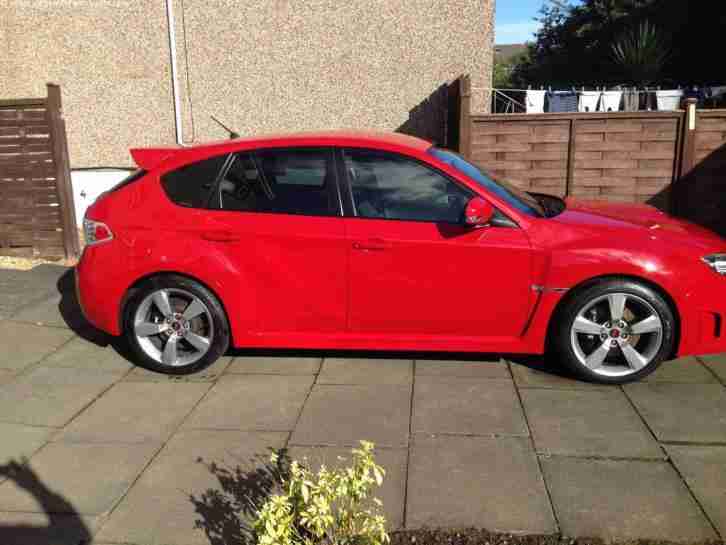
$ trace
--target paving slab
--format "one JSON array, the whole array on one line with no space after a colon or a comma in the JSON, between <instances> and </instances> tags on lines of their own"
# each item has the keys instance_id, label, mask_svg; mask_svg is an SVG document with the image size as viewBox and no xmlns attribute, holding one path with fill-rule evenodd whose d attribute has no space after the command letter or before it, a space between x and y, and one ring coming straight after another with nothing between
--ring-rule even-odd
<instances>
[{"instance_id":1,"label":"paving slab","mask_svg":"<svg viewBox=\"0 0 726 545\"><path fill-rule=\"evenodd\" d=\"M0 386L8 383L15 379L17 374L17 370L7 369L0 369Z\"/></svg>"},{"instance_id":2,"label":"paving slab","mask_svg":"<svg viewBox=\"0 0 726 545\"><path fill-rule=\"evenodd\" d=\"M30 466L37 477L29 485L19 486L16 479L6 481L0 485L0 511L15 512L28 512L81 513L87 515L99 515L108 513L123 496L160 446L152 444L125 445L49 443L30 459ZM42 498L42 505L38 498Z\"/></svg>"},{"instance_id":3,"label":"paving slab","mask_svg":"<svg viewBox=\"0 0 726 545\"><path fill-rule=\"evenodd\" d=\"M37 367L25 375L17 378L13 383L0 387L0 422L12 422L40 426L61 427L111 385L122 377L122 373L89 369L83 370L64 368Z\"/></svg>"},{"instance_id":4,"label":"paving slab","mask_svg":"<svg viewBox=\"0 0 726 545\"><path fill-rule=\"evenodd\" d=\"M291 445L306 445L357 446L360 440L369 440L379 446L402 447L408 444L411 386L379 385L315 385L306 403L299 421L291 437Z\"/></svg>"},{"instance_id":5,"label":"paving slab","mask_svg":"<svg viewBox=\"0 0 726 545\"><path fill-rule=\"evenodd\" d=\"M618 540L656 539L680 542L696 542L716 538L715 534L685 485L673 468L665 462L647 461L586 460L573 458L553 457L542 460L544 473L562 532L567 536L584 536L599 537L607 541Z\"/></svg>"},{"instance_id":6,"label":"paving slab","mask_svg":"<svg viewBox=\"0 0 726 545\"><path fill-rule=\"evenodd\" d=\"M43 361L43 365L49 367L59 367L81 369L93 369L117 371L129 371L134 365L109 346L103 347L78 337L73 339L51 354Z\"/></svg>"},{"instance_id":7,"label":"paving slab","mask_svg":"<svg viewBox=\"0 0 726 545\"><path fill-rule=\"evenodd\" d=\"M312 385L313 377L299 376L226 375L221 377L204 399L192 413L184 425L187 428L281 431L292 430Z\"/></svg>"},{"instance_id":8,"label":"paving slab","mask_svg":"<svg viewBox=\"0 0 726 545\"><path fill-rule=\"evenodd\" d=\"M28 458L48 441L52 437L56 430L52 428L29 426L18 424L0 423L0 437L3 439L0 442L0 466L6 464L12 460L19 461L24 457ZM0 480L4 480L4 476L0 475Z\"/></svg>"},{"instance_id":9,"label":"paving slab","mask_svg":"<svg viewBox=\"0 0 726 545\"><path fill-rule=\"evenodd\" d=\"M656 371L644 378L644 382L664 382L687 383L713 383L718 382L713 375L697 358L691 356L663 362Z\"/></svg>"},{"instance_id":10,"label":"paving slab","mask_svg":"<svg viewBox=\"0 0 726 545\"><path fill-rule=\"evenodd\" d=\"M722 442L726 439L726 390L719 384L634 383L625 386L625 390L659 441Z\"/></svg>"},{"instance_id":11,"label":"paving slab","mask_svg":"<svg viewBox=\"0 0 726 545\"><path fill-rule=\"evenodd\" d=\"M413 361L400 359L349 358L325 358L317 380L317 384L369 384L410 385L413 379Z\"/></svg>"},{"instance_id":12,"label":"paving slab","mask_svg":"<svg viewBox=\"0 0 726 545\"><path fill-rule=\"evenodd\" d=\"M522 389L521 394L537 451L544 454L555 454L577 456L644 458L665 458L665 454L646 427L621 390L570 390Z\"/></svg>"},{"instance_id":13,"label":"paving slab","mask_svg":"<svg viewBox=\"0 0 726 545\"><path fill-rule=\"evenodd\" d=\"M99 531L97 542L149 544L206 545L210 543L244 543L245 534L235 532L239 527L237 516L243 505L248 507L242 518L243 524L248 525L250 520L249 503L258 508L273 489L266 469L271 448L278 449L284 445L287 433L255 433L232 431L206 431L196 430L177 433L135 484Z\"/></svg>"},{"instance_id":14,"label":"paving slab","mask_svg":"<svg viewBox=\"0 0 726 545\"><path fill-rule=\"evenodd\" d=\"M320 369L322 358L314 357L235 357L225 372L233 374L262 374L285 375L314 375L318 373Z\"/></svg>"},{"instance_id":15,"label":"paving slab","mask_svg":"<svg viewBox=\"0 0 726 545\"><path fill-rule=\"evenodd\" d=\"M726 384L726 354L716 354L714 355L700 356L699 358L704 364L709 369L714 373L723 384Z\"/></svg>"},{"instance_id":16,"label":"paving slab","mask_svg":"<svg viewBox=\"0 0 726 545\"><path fill-rule=\"evenodd\" d=\"M67 329L43 327L28 324L24 324L3 320L0 324L0 346L7 347L0 356L0 368L19 370L38 362L56 350L73 337L73 333Z\"/></svg>"},{"instance_id":17,"label":"paving slab","mask_svg":"<svg viewBox=\"0 0 726 545\"><path fill-rule=\"evenodd\" d=\"M381 488L374 487L372 495L380 499L383 503L383 510L389 530L394 531L402 528L404 512L407 458L408 454L406 449L383 449L377 448L374 453L376 462L384 468L386 473ZM306 457L310 468L314 471L318 470L321 464L325 464L329 468L351 466L351 453L350 449L338 447L292 447L289 452L291 459L300 460ZM339 457L345 458L340 462Z\"/></svg>"},{"instance_id":18,"label":"paving slab","mask_svg":"<svg viewBox=\"0 0 726 545\"><path fill-rule=\"evenodd\" d=\"M9 317L24 306L43 299L56 292L59 280L69 269L65 267L50 265L41 265L27 271L0 269L0 319Z\"/></svg>"},{"instance_id":19,"label":"paving slab","mask_svg":"<svg viewBox=\"0 0 726 545\"><path fill-rule=\"evenodd\" d=\"M474 361L452 360L433 360L417 359L415 362L415 372L416 376L436 376L470 378L488 378L511 379L511 375L506 361L498 359Z\"/></svg>"},{"instance_id":20,"label":"paving slab","mask_svg":"<svg viewBox=\"0 0 726 545\"><path fill-rule=\"evenodd\" d=\"M18 288L22 286L22 281L21 279L22 271L7 269L0 269L0 319L7 318L21 306L27 298L27 293L25 298L19 293Z\"/></svg>"},{"instance_id":21,"label":"paving slab","mask_svg":"<svg viewBox=\"0 0 726 545\"><path fill-rule=\"evenodd\" d=\"M81 326L87 324L77 303L69 303L69 298L74 299L76 297L68 294L61 294L56 292L30 304L25 305L10 317L11 321L26 323L31 323L36 325L67 328L76 328Z\"/></svg>"},{"instance_id":22,"label":"paving slab","mask_svg":"<svg viewBox=\"0 0 726 545\"><path fill-rule=\"evenodd\" d=\"M196 382L215 382L225 371L231 362L232 358L228 357L222 357L209 367L193 374L185 375L173 375L161 373L138 366L135 366L131 372L123 378L124 382L158 382L163 383Z\"/></svg>"},{"instance_id":23,"label":"paving slab","mask_svg":"<svg viewBox=\"0 0 726 545\"><path fill-rule=\"evenodd\" d=\"M543 363L541 368L533 368L514 362L510 362L510 367L514 380L519 388L541 388L564 389L602 389L613 388L610 386L602 385L590 383L565 376L557 374Z\"/></svg>"},{"instance_id":24,"label":"paving slab","mask_svg":"<svg viewBox=\"0 0 726 545\"><path fill-rule=\"evenodd\" d=\"M113 387L70 423L54 440L68 442L120 442L124 443L165 442L177 428L208 390L210 385L202 383L179 383L175 384L146 382L148 383L117 383Z\"/></svg>"},{"instance_id":25,"label":"paving slab","mask_svg":"<svg viewBox=\"0 0 726 545\"><path fill-rule=\"evenodd\" d=\"M511 437L494 438L474 437L429 437L415 435L411 449L405 524L407 528L434 527L455 528L484 527L491 531L546 534L556 532L556 525L536 457L528 439Z\"/></svg>"},{"instance_id":26,"label":"paving slab","mask_svg":"<svg viewBox=\"0 0 726 545\"><path fill-rule=\"evenodd\" d=\"M91 543L92 535L99 525L100 518L79 515L6 512L0 512L0 542L4 545L75 545Z\"/></svg>"},{"instance_id":27,"label":"paving slab","mask_svg":"<svg viewBox=\"0 0 726 545\"><path fill-rule=\"evenodd\" d=\"M722 536L726 535L726 447L718 446L666 445L666 449L674 464L717 529Z\"/></svg>"},{"instance_id":28,"label":"paving slab","mask_svg":"<svg viewBox=\"0 0 726 545\"><path fill-rule=\"evenodd\" d=\"M529 434L523 411L517 393L511 380L462 378L435 376L421 376L416 379L414 391L413 420L412 428L415 433L481 435L514 435L525 436Z\"/></svg>"}]
</instances>

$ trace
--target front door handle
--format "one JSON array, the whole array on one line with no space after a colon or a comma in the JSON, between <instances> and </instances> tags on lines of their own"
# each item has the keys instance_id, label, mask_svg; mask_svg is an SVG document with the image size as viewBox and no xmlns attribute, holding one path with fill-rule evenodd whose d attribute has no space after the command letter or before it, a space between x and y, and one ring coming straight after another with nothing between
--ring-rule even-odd
<instances>
[{"instance_id":1,"label":"front door handle","mask_svg":"<svg viewBox=\"0 0 726 545\"><path fill-rule=\"evenodd\" d=\"M357 241L353 243L353 249L357 250L366 251L381 251L387 249L391 247L391 243L382 239L375 238L364 241Z\"/></svg>"},{"instance_id":2,"label":"front door handle","mask_svg":"<svg viewBox=\"0 0 726 545\"><path fill-rule=\"evenodd\" d=\"M240 240L240 236L233 232L220 230L221 231L209 231L203 232L201 236L205 240L217 242L235 242Z\"/></svg>"}]
</instances>

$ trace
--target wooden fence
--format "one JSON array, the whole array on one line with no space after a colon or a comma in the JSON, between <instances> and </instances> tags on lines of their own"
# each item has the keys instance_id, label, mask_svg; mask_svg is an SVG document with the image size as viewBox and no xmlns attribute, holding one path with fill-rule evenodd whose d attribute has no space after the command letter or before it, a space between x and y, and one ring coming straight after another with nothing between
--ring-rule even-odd
<instances>
[{"instance_id":1,"label":"wooden fence","mask_svg":"<svg viewBox=\"0 0 726 545\"><path fill-rule=\"evenodd\" d=\"M646 202L666 211L682 216L726 235L726 110L695 110L695 100L688 102L686 109L670 112L626 112L546 114L476 115L469 112L470 91L466 77L461 79L460 152L496 176L502 177L529 191L588 199L599 199L624 202Z\"/></svg>"},{"instance_id":2,"label":"wooden fence","mask_svg":"<svg viewBox=\"0 0 726 545\"><path fill-rule=\"evenodd\" d=\"M47 98L0 100L0 255L58 258L79 256L79 243L73 204L65 128L62 115L60 89L57 85L47 84Z\"/></svg>"}]
</instances>

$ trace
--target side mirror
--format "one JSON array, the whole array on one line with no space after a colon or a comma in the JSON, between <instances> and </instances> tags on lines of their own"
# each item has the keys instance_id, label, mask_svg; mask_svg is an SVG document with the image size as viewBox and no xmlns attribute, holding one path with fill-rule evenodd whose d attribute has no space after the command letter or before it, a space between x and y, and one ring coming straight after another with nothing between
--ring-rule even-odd
<instances>
[{"instance_id":1,"label":"side mirror","mask_svg":"<svg viewBox=\"0 0 726 545\"><path fill-rule=\"evenodd\" d=\"M467 204L465 210L465 216L464 221L466 225L473 227L481 227L489 223L494 215L494 208L489 202L481 197L473 197Z\"/></svg>"}]
</instances>

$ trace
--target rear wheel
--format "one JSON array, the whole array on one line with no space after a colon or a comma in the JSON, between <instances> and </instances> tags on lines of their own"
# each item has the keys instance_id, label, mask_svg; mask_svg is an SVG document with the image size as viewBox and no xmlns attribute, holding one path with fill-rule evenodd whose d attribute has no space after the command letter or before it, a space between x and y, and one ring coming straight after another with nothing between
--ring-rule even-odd
<instances>
[{"instance_id":1,"label":"rear wheel","mask_svg":"<svg viewBox=\"0 0 726 545\"><path fill-rule=\"evenodd\" d=\"M580 378L593 382L619 384L639 379L653 372L673 351L675 340L675 318L669 306L662 296L647 285L627 279L611 279L593 284L574 295L557 314L553 328L553 349L563 363Z\"/></svg>"},{"instance_id":2,"label":"rear wheel","mask_svg":"<svg viewBox=\"0 0 726 545\"><path fill-rule=\"evenodd\" d=\"M229 343L229 328L225 313L216 297L205 287L185 277L170 275L147 280L135 291L126 307L124 323L125 336L134 355L143 366L159 372L171 374L189 374L209 366L227 351Z\"/></svg>"}]
</instances>

